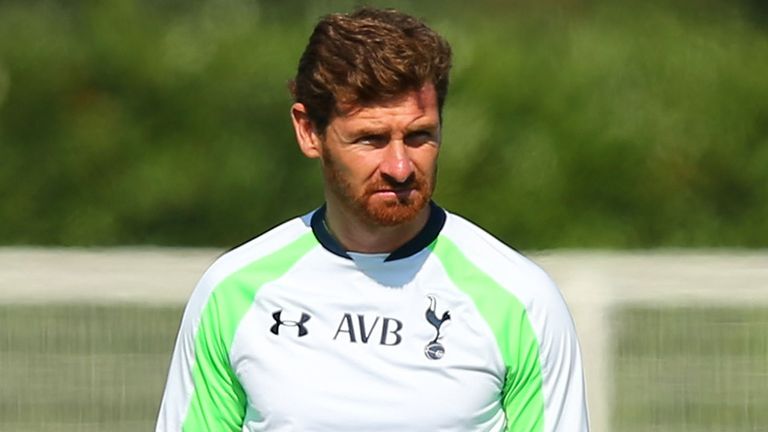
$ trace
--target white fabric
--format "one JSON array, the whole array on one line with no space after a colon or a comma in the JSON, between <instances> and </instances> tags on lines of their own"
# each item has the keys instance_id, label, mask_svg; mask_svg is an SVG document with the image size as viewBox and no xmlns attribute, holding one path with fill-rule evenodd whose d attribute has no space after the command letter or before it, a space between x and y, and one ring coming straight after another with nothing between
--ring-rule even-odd
<instances>
[{"instance_id":1,"label":"white fabric","mask_svg":"<svg viewBox=\"0 0 768 432\"><path fill-rule=\"evenodd\" d=\"M351 254L353 259L337 256L317 244L281 277L260 287L251 307L241 321L230 350L230 364L246 393L248 402L242 431L505 431L506 421L500 401L506 370L494 335L470 298L451 282L441 261L427 248L409 257L387 262L384 255ZM472 263L519 299L526 309L539 342L544 382L545 413L544 432L588 430L581 361L571 318L556 287L541 269L469 222L450 214L441 234L455 243ZM194 340L198 318L206 300L219 281L252 262L279 249L309 230L308 216L290 222L222 257L204 276L191 299L184 316L159 417L157 431L180 431L193 388ZM445 354L429 356L427 348L437 335L437 328L426 319L430 308L437 318L450 317L441 324L438 342ZM279 323L273 315L280 310Z\"/></svg>"}]
</instances>

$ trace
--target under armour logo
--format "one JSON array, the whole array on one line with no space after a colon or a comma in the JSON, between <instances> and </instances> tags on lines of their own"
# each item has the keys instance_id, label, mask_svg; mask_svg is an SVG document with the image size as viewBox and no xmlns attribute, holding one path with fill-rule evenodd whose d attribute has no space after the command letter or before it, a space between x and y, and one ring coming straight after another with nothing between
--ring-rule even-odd
<instances>
[{"instance_id":1,"label":"under armour logo","mask_svg":"<svg viewBox=\"0 0 768 432\"><path fill-rule=\"evenodd\" d=\"M304 324L312 318L309 314L302 312L301 317L299 321L287 320L282 320L281 317L282 310L278 310L272 314L275 324L271 326L270 330L274 335L279 335L279 330L280 326L294 327L298 327L298 336L302 337L308 334L308 331Z\"/></svg>"},{"instance_id":2,"label":"under armour logo","mask_svg":"<svg viewBox=\"0 0 768 432\"><path fill-rule=\"evenodd\" d=\"M436 312L436 300L434 296L429 295L428 297L430 304L425 314L426 320L435 328L436 332L435 338L426 345L425 350L425 355L430 359L437 360L443 357L445 350L442 344L438 342L440 335L440 330L444 322L451 319L449 311L444 311L441 318L438 318Z\"/></svg>"}]
</instances>

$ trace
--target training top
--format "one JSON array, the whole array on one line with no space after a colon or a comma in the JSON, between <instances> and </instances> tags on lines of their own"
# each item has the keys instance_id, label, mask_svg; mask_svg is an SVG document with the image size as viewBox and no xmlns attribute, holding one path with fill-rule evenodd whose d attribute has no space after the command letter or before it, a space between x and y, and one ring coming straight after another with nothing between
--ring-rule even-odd
<instances>
[{"instance_id":1,"label":"training top","mask_svg":"<svg viewBox=\"0 0 768 432\"><path fill-rule=\"evenodd\" d=\"M540 268L475 225L430 203L430 218L420 234L390 254L364 254L345 251L325 227L324 207L281 225L220 257L201 278L185 309L158 418L156 431L351 431L451 431L580 432L589 430L580 352L572 319L556 286Z\"/></svg>"}]
</instances>

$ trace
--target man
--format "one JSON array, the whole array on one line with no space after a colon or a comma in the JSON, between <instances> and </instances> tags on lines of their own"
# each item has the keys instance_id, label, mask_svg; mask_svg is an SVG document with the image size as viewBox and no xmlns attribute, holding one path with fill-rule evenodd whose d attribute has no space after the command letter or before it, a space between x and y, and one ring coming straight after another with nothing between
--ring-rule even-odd
<instances>
[{"instance_id":1,"label":"man","mask_svg":"<svg viewBox=\"0 0 768 432\"><path fill-rule=\"evenodd\" d=\"M588 430L580 355L572 321L559 292L545 273L525 258L469 222L447 212L432 202L441 136L441 110L447 92L451 55L449 44L420 21L396 11L362 9L350 15L329 15L319 22L300 61L292 91L295 101L290 112L301 152L321 163L324 182L325 206L284 224L224 255L206 272L189 301L182 321L157 426L157 431L574 431Z\"/></svg>"}]
</instances>

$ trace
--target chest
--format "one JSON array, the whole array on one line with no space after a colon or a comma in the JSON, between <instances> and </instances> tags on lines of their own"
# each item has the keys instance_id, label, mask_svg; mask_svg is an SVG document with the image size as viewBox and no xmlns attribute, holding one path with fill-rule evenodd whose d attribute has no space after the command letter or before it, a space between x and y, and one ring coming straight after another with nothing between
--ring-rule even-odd
<instances>
[{"instance_id":1,"label":"chest","mask_svg":"<svg viewBox=\"0 0 768 432\"><path fill-rule=\"evenodd\" d=\"M261 292L239 326L230 355L231 363L248 397L248 416L267 430L326 430L330 431L389 430L497 430L504 423L500 400L505 370L500 361L492 335L469 300L445 284L415 282L407 286L395 288L340 279L326 286L300 287L284 281Z\"/></svg>"}]
</instances>

